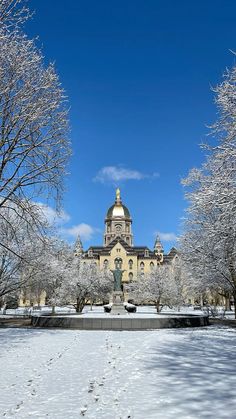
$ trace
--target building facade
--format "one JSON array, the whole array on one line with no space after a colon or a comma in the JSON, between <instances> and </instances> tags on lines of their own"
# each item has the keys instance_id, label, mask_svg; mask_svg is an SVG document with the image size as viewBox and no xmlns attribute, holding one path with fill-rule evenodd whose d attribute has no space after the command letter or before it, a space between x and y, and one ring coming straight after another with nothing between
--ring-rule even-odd
<instances>
[{"instance_id":1,"label":"building facade","mask_svg":"<svg viewBox=\"0 0 236 419\"><path fill-rule=\"evenodd\" d=\"M78 238L75 247L75 255L83 257L84 261L94 261L101 269L106 268L113 270L117 265L124 271L122 281L126 283L137 278L138 273L148 273L156 266L165 263L171 263L177 255L176 249L172 248L169 254L165 254L159 237L156 238L153 249L151 249L146 246L134 246L134 241L132 231L132 219L129 210L123 203L120 194L120 190L117 188L115 202L108 210L105 219L105 226L104 237L102 246L91 246L84 252L80 238Z\"/></svg>"}]
</instances>

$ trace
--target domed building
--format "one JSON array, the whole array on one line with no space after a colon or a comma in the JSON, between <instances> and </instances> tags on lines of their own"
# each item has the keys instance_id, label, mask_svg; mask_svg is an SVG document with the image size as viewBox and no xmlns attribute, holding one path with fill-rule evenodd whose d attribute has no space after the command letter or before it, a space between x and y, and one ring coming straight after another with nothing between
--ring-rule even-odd
<instances>
[{"instance_id":1,"label":"domed building","mask_svg":"<svg viewBox=\"0 0 236 419\"><path fill-rule=\"evenodd\" d=\"M133 246L133 237L131 229L132 219L131 219L129 211L126 206L122 203L120 195L120 191L121 190L117 189L116 194L116 198L115 202L108 210L105 221L104 246L108 246L114 239L118 237L125 241L129 246Z\"/></svg>"},{"instance_id":2,"label":"domed building","mask_svg":"<svg viewBox=\"0 0 236 419\"><path fill-rule=\"evenodd\" d=\"M172 248L169 254L165 255L159 237L156 238L154 248L150 249L146 246L134 246L133 242L132 225L132 219L129 210L122 202L119 189L117 189L115 202L108 210L105 219L105 228L103 246L91 246L87 251L83 251L81 241L77 240L78 245L75 249L75 254L81 254L85 261L95 261L101 269L105 268L114 269L119 260L119 265L124 271L122 281L128 282L136 278L139 272L147 273L155 266L164 263L170 263L175 257L177 253L176 249Z\"/></svg>"}]
</instances>

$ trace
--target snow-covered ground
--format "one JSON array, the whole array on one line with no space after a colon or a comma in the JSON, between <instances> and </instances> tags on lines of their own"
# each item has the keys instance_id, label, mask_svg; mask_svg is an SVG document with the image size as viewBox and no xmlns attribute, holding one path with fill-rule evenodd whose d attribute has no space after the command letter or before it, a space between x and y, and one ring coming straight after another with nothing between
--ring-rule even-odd
<instances>
[{"instance_id":1,"label":"snow-covered ground","mask_svg":"<svg viewBox=\"0 0 236 419\"><path fill-rule=\"evenodd\" d=\"M1 373L0 392L0 417L7 418L73 419L81 417L99 419L149 419L234 418L236 409L236 334L235 329L211 326L205 328L129 332L57 330L29 329L0 329L0 369Z\"/></svg>"},{"instance_id":2,"label":"snow-covered ground","mask_svg":"<svg viewBox=\"0 0 236 419\"><path fill-rule=\"evenodd\" d=\"M39 309L38 310L36 306L32 311L32 308L26 308L8 309L4 315L3 313L3 309L0 309L0 318L12 318L12 317L29 315L50 314L52 311L52 307L48 306L44 306ZM198 315L207 314L206 308L202 310L194 310L194 306L184 306L179 309L179 312L176 307L171 309L166 306L161 310L161 315L172 315L178 313L182 315L185 314L191 314ZM103 314L104 310L103 306L93 306L91 311L90 305L86 305L83 310L83 315L90 316L97 316ZM157 315L155 306L137 306L137 312L139 316L148 315ZM220 318L233 319L235 318L234 311L227 311L226 313L223 307L219 306L220 307L216 307L216 311L215 316ZM59 314L69 315L76 313L75 309L71 306L66 306L62 307L56 307L55 311ZM133 316L137 316L136 312ZM210 313L209 313L211 318L211 311Z\"/></svg>"}]
</instances>

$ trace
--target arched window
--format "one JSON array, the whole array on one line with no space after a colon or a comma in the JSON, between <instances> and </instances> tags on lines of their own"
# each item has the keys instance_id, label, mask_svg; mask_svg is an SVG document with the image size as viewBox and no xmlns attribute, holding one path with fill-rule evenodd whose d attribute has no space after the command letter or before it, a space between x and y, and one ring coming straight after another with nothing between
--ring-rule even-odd
<instances>
[{"instance_id":1,"label":"arched window","mask_svg":"<svg viewBox=\"0 0 236 419\"><path fill-rule=\"evenodd\" d=\"M116 258L114 262L115 264L115 268L118 269L122 269L122 259L120 258Z\"/></svg>"},{"instance_id":2,"label":"arched window","mask_svg":"<svg viewBox=\"0 0 236 419\"><path fill-rule=\"evenodd\" d=\"M133 261L131 258L128 263L130 271L131 270L133 269Z\"/></svg>"},{"instance_id":3,"label":"arched window","mask_svg":"<svg viewBox=\"0 0 236 419\"><path fill-rule=\"evenodd\" d=\"M133 279L133 273L131 271L129 274L129 281L132 281Z\"/></svg>"},{"instance_id":4,"label":"arched window","mask_svg":"<svg viewBox=\"0 0 236 419\"><path fill-rule=\"evenodd\" d=\"M106 258L103 263L104 270L105 269L109 268L108 267L109 262L108 261Z\"/></svg>"},{"instance_id":5,"label":"arched window","mask_svg":"<svg viewBox=\"0 0 236 419\"><path fill-rule=\"evenodd\" d=\"M122 225L120 224L116 224L115 227L116 233L120 233L122 230Z\"/></svg>"},{"instance_id":6,"label":"arched window","mask_svg":"<svg viewBox=\"0 0 236 419\"><path fill-rule=\"evenodd\" d=\"M140 268L143 272L145 266L144 262L141 262L140 264Z\"/></svg>"},{"instance_id":7,"label":"arched window","mask_svg":"<svg viewBox=\"0 0 236 419\"><path fill-rule=\"evenodd\" d=\"M144 257L145 255L145 257L149 257L149 250L147 249L145 249Z\"/></svg>"},{"instance_id":8,"label":"arched window","mask_svg":"<svg viewBox=\"0 0 236 419\"><path fill-rule=\"evenodd\" d=\"M154 263L152 262L150 262L150 270L153 270L154 268Z\"/></svg>"}]
</instances>

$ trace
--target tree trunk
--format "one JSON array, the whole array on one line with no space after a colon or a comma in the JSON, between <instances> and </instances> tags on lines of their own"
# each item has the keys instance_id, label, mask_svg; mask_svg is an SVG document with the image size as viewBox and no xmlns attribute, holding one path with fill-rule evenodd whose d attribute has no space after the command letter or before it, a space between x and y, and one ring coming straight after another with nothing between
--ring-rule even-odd
<instances>
[{"instance_id":1,"label":"tree trunk","mask_svg":"<svg viewBox=\"0 0 236 419\"><path fill-rule=\"evenodd\" d=\"M156 307L157 313L160 313L160 300L159 298L156 302Z\"/></svg>"},{"instance_id":2,"label":"tree trunk","mask_svg":"<svg viewBox=\"0 0 236 419\"><path fill-rule=\"evenodd\" d=\"M226 296L225 297L225 309L226 311L230 311L230 296L228 295Z\"/></svg>"},{"instance_id":3,"label":"tree trunk","mask_svg":"<svg viewBox=\"0 0 236 419\"><path fill-rule=\"evenodd\" d=\"M81 299L77 299L76 304L76 311L77 313L81 313L84 307L85 303L84 299L80 300Z\"/></svg>"},{"instance_id":4,"label":"tree trunk","mask_svg":"<svg viewBox=\"0 0 236 419\"><path fill-rule=\"evenodd\" d=\"M52 315L55 315L55 305L53 305L52 308Z\"/></svg>"},{"instance_id":5,"label":"tree trunk","mask_svg":"<svg viewBox=\"0 0 236 419\"><path fill-rule=\"evenodd\" d=\"M236 320L236 293L233 294L234 306L234 310L235 318Z\"/></svg>"}]
</instances>

